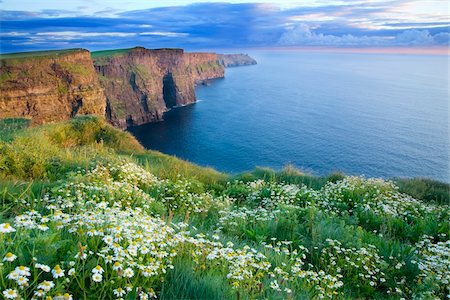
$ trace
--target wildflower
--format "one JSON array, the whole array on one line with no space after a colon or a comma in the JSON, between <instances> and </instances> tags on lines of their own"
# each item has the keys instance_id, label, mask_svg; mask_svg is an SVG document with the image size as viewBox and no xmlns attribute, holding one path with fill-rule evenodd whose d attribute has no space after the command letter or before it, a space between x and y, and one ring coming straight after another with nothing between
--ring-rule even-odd
<instances>
[{"instance_id":1,"label":"wildflower","mask_svg":"<svg viewBox=\"0 0 450 300\"><path fill-rule=\"evenodd\" d=\"M111 245L113 242L113 237L108 235L106 236L105 237L104 235L103 240L106 244Z\"/></svg>"},{"instance_id":2,"label":"wildflower","mask_svg":"<svg viewBox=\"0 0 450 300\"><path fill-rule=\"evenodd\" d=\"M114 289L113 292L115 296L120 297L124 296L126 293L126 291L125 290L121 288L116 288L118 289Z\"/></svg>"},{"instance_id":3,"label":"wildflower","mask_svg":"<svg viewBox=\"0 0 450 300\"><path fill-rule=\"evenodd\" d=\"M7 275L7 279L14 280L16 280L19 276L19 275L16 271L12 271Z\"/></svg>"},{"instance_id":4,"label":"wildflower","mask_svg":"<svg viewBox=\"0 0 450 300\"><path fill-rule=\"evenodd\" d=\"M19 276L17 280L17 284L20 286L26 286L28 285L28 281L29 281L27 277L21 276Z\"/></svg>"},{"instance_id":5,"label":"wildflower","mask_svg":"<svg viewBox=\"0 0 450 300\"><path fill-rule=\"evenodd\" d=\"M8 252L5 256L3 260L4 261L12 262L13 261L17 258L17 256L10 252Z\"/></svg>"},{"instance_id":6,"label":"wildflower","mask_svg":"<svg viewBox=\"0 0 450 300\"><path fill-rule=\"evenodd\" d=\"M11 233L17 231L8 223L4 223L0 224L0 233Z\"/></svg>"},{"instance_id":7,"label":"wildflower","mask_svg":"<svg viewBox=\"0 0 450 300\"><path fill-rule=\"evenodd\" d=\"M102 275L98 273L94 273L92 277L92 279L93 281L98 283L102 281Z\"/></svg>"},{"instance_id":8,"label":"wildflower","mask_svg":"<svg viewBox=\"0 0 450 300\"><path fill-rule=\"evenodd\" d=\"M74 268L72 268L68 271L68 275L71 276L75 274L76 272Z\"/></svg>"},{"instance_id":9,"label":"wildflower","mask_svg":"<svg viewBox=\"0 0 450 300\"><path fill-rule=\"evenodd\" d=\"M18 298L18 294L16 290L10 289L6 289L8 290L3 291L3 294L6 299L13 299Z\"/></svg>"},{"instance_id":10,"label":"wildflower","mask_svg":"<svg viewBox=\"0 0 450 300\"><path fill-rule=\"evenodd\" d=\"M45 291L41 289L37 290L34 292L34 294L35 296L39 297L43 297L45 295Z\"/></svg>"},{"instance_id":11,"label":"wildflower","mask_svg":"<svg viewBox=\"0 0 450 300\"><path fill-rule=\"evenodd\" d=\"M104 258L106 263L112 263L113 259L113 256L109 255L108 255Z\"/></svg>"},{"instance_id":12,"label":"wildflower","mask_svg":"<svg viewBox=\"0 0 450 300\"><path fill-rule=\"evenodd\" d=\"M50 270L51 270L49 266L42 264L36 263L35 266L35 268L38 268L44 271L45 272L50 272Z\"/></svg>"},{"instance_id":13,"label":"wildflower","mask_svg":"<svg viewBox=\"0 0 450 300\"><path fill-rule=\"evenodd\" d=\"M277 281L275 280L271 282L270 285L271 288L277 291L281 291L281 290Z\"/></svg>"},{"instance_id":14,"label":"wildflower","mask_svg":"<svg viewBox=\"0 0 450 300\"><path fill-rule=\"evenodd\" d=\"M61 268L59 264L58 265L57 264L53 270L52 269L52 274L54 278L56 278L63 277L64 275L64 270L62 269Z\"/></svg>"},{"instance_id":15,"label":"wildflower","mask_svg":"<svg viewBox=\"0 0 450 300\"><path fill-rule=\"evenodd\" d=\"M44 224L41 224L37 226L38 229L42 231L46 231L50 228L48 226Z\"/></svg>"},{"instance_id":16,"label":"wildflower","mask_svg":"<svg viewBox=\"0 0 450 300\"><path fill-rule=\"evenodd\" d=\"M31 275L30 270L28 267L22 266L18 266L20 267L16 267L14 271L20 276L29 276Z\"/></svg>"},{"instance_id":17,"label":"wildflower","mask_svg":"<svg viewBox=\"0 0 450 300\"><path fill-rule=\"evenodd\" d=\"M122 269L122 265L118 262L116 261L113 265L113 270L117 271L121 269Z\"/></svg>"},{"instance_id":18,"label":"wildflower","mask_svg":"<svg viewBox=\"0 0 450 300\"><path fill-rule=\"evenodd\" d=\"M69 293L65 293L63 296L63 299L66 300L73 300L72 294L71 296Z\"/></svg>"},{"instance_id":19,"label":"wildflower","mask_svg":"<svg viewBox=\"0 0 450 300\"><path fill-rule=\"evenodd\" d=\"M124 271L124 276L130 278L134 276L134 272L133 269L130 268L126 268Z\"/></svg>"},{"instance_id":20,"label":"wildflower","mask_svg":"<svg viewBox=\"0 0 450 300\"><path fill-rule=\"evenodd\" d=\"M37 287L38 289L42 289L43 290L46 292L50 291L55 285L54 284L52 281L44 281L40 283Z\"/></svg>"},{"instance_id":21,"label":"wildflower","mask_svg":"<svg viewBox=\"0 0 450 300\"><path fill-rule=\"evenodd\" d=\"M103 274L104 270L100 265L98 265L92 269L92 273L95 274Z\"/></svg>"}]
</instances>

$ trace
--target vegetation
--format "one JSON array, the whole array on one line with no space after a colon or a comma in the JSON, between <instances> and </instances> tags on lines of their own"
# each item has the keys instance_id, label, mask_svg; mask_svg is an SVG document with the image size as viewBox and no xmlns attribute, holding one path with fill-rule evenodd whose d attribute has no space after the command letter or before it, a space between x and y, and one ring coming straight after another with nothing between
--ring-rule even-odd
<instances>
[{"instance_id":1,"label":"vegetation","mask_svg":"<svg viewBox=\"0 0 450 300\"><path fill-rule=\"evenodd\" d=\"M100 119L92 117L78 117L67 122L26 129L26 121L3 120L0 125L0 294L7 299L150 299L351 299L443 299L450 296L449 284L450 276L449 206L445 203L444 184L432 181L390 181L347 176L337 173L324 178L309 176L289 166L280 172L262 168L233 177L206 168L202 168L157 152L144 150L131 135L113 128ZM407 191L422 200L414 199Z\"/></svg>"},{"instance_id":2,"label":"vegetation","mask_svg":"<svg viewBox=\"0 0 450 300\"><path fill-rule=\"evenodd\" d=\"M133 48L125 48L123 49L117 49L107 50L95 51L91 52L91 56L94 58L105 56L111 56L117 54L122 54L130 52Z\"/></svg>"},{"instance_id":3,"label":"vegetation","mask_svg":"<svg viewBox=\"0 0 450 300\"><path fill-rule=\"evenodd\" d=\"M4 54L0 54L0 59L16 59L29 58L42 57L57 56L71 53L79 51L85 49L81 49L75 48L76 49L55 50L38 51L24 52L12 53Z\"/></svg>"}]
</instances>

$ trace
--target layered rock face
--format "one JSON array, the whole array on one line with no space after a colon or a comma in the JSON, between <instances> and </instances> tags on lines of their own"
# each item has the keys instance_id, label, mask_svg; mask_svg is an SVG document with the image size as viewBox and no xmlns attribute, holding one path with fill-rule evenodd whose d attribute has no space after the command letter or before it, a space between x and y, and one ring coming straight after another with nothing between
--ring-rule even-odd
<instances>
[{"instance_id":1,"label":"layered rock face","mask_svg":"<svg viewBox=\"0 0 450 300\"><path fill-rule=\"evenodd\" d=\"M77 115L89 114L104 115L106 104L106 100L103 89L100 84L91 59L89 51L81 49L66 51L51 51L37 54L30 57L12 55L8 58L0 60L0 118L24 117L31 118L33 124L38 124L64 120Z\"/></svg>"},{"instance_id":2,"label":"layered rock face","mask_svg":"<svg viewBox=\"0 0 450 300\"><path fill-rule=\"evenodd\" d=\"M104 116L114 125L122 128L162 120L164 112L174 107L185 105L196 102L195 85L212 79L224 77L224 67L257 63L246 55L219 55L212 53L186 53L181 49L159 49L151 50L140 47L130 49L112 50L91 53L83 49L22 53L0 56L0 118L26 117L31 119L33 124L39 124L64 120L77 115L88 114Z\"/></svg>"},{"instance_id":3,"label":"layered rock face","mask_svg":"<svg viewBox=\"0 0 450 300\"><path fill-rule=\"evenodd\" d=\"M159 49L153 50L137 47L123 53L109 53L94 57L94 65L99 77L101 84L105 89L107 104L107 116L114 125L124 128L135 125L161 120L164 112L173 107L189 104L196 102L195 89L195 84L201 81L214 78L224 77L224 67L218 63L217 54L207 53L186 53L181 49Z\"/></svg>"}]
</instances>

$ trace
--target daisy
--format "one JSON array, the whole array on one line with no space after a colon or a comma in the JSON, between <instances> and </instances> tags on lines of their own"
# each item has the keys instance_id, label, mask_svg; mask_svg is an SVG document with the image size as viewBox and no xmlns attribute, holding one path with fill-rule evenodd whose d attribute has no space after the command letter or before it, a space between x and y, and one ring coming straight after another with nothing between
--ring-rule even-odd
<instances>
[{"instance_id":1,"label":"daisy","mask_svg":"<svg viewBox=\"0 0 450 300\"><path fill-rule=\"evenodd\" d=\"M20 276L29 276L31 275L30 270L28 267L22 266L20 266L15 268L15 272Z\"/></svg>"},{"instance_id":2,"label":"daisy","mask_svg":"<svg viewBox=\"0 0 450 300\"><path fill-rule=\"evenodd\" d=\"M39 289L41 289L45 291L46 292L50 291L54 286L54 283L51 281L44 281L40 283L37 287Z\"/></svg>"},{"instance_id":3,"label":"daisy","mask_svg":"<svg viewBox=\"0 0 450 300\"><path fill-rule=\"evenodd\" d=\"M21 286L27 286L28 284L28 280L29 282L28 278L24 277L25 276L21 276L17 279L17 283Z\"/></svg>"},{"instance_id":4,"label":"daisy","mask_svg":"<svg viewBox=\"0 0 450 300\"><path fill-rule=\"evenodd\" d=\"M124 276L130 278L134 276L134 272L133 269L130 268L126 268L124 271Z\"/></svg>"},{"instance_id":5,"label":"daisy","mask_svg":"<svg viewBox=\"0 0 450 300\"><path fill-rule=\"evenodd\" d=\"M4 261L12 262L13 261L17 258L17 256L10 252L8 252L5 256L3 260Z\"/></svg>"},{"instance_id":6,"label":"daisy","mask_svg":"<svg viewBox=\"0 0 450 300\"><path fill-rule=\"evenodd\" d=\"M124 296L126 293L126 291L125 290L121 288L118 288L113 290L115 296L120 297Z\"/></svg>"},{"instance_id":7,"label":"daisy","mask_svg":"<svg viewBox=\"0 0 450 300\"><path fill-rule=\"evenodd\" d=\"M92 269L92 273L95 274L101 274L99 275L103 274L104 270L100 265L98 265Z\"/></svg>"},{"instance_id":8,"label":"daisy","mask_svg":"<svg viewBox=\"0 0 450 300\"><path fill-rule=\"evenodd\" d=\"M50 270L51 270L49 266L43 264L37 263L35 264L35 268L38 268L44 271L45 272L50 272Z\"/></svg>"},{"instance_id":9,"label":"daisy","mask_svg":"<svg viewBox=\"0 0 450 300\"><path fill-rule=\"evenodd\" d=\"M53 268L52 273L54 278L64 277L64 270L62 269L61 268L59 264L57 265L56 265L54 269Z\"/></svg>"},{"instance_id":10,"label":"daisy","mask_svg":"<svg viewBox=\"0 0 450 300\"><path fill-rule=\"evenodd\" d=\"M11 233L17 231L8 223L4 223L0 224L0 233Z\"/></svg>"},{"instance_id":11,"label":"daisy","mask_svg":"<svg viewBox=\"0 0 450 300\"><path fill-rule=\"evenodd\" d=\"M92 279L93 281L98 283L102 281L102 275L98 273L94 273L96 274L93 274Z\"/></svg>"},{"instance_id":12,"label":"daisy","mask_svg":"<svg viewBox=\"0 0 450 300\"><path fill-rule=\"evenodd\" d=\"M14 299L18 297L18 294L16 290L10 289L6 289L8 290L3 291L3 294L6 299Z\"/></svg>"},{"instance_id":13,"label":"daisy","mask_svg":"<svg viewBox=\"0 0 450 300\"><path fill-rule=\"evenodd\" d=\"M34 292L34 294L35 296L40 297L44 296L45 295L45 291L41 289L40 289Z\"/></svg>"}]
</instances>

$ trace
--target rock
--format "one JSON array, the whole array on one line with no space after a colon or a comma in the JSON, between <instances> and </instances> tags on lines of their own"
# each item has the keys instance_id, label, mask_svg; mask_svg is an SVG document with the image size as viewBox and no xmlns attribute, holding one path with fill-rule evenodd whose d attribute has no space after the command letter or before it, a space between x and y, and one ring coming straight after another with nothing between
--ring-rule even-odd
<instances>
[{"instance_id":1,"label":"rock","mask_svg":"<svg viewBox=\"0 0 450 300\"><path fill-rule=\"evenodd\" d=\"M94 52L94 65L105 91L107 102L107 114L112 123L122 128L162 120L163 113L173 107L181 106L196 102L195 89L195 84L204 80L223 77L225 68L217 63L217 55L212 53L186 53L181 49L158 49L152 50L138 47L119 54L109 53L97 57Z\"/></svg>"},{"instance_id":2,"label":"rock","mask_svg":"<svg viewBox=\"0 0 450 300\"><path fill-rule=\"evenodd\" d=\"M162 120L164 112L174 107L190 104L196 102L195 89L196 84L208 85L210 79L224 77L224 66L231 66L255 64L255 60L244 54L226 55L218 55L214 53L186 53L181 49L157 49L151 50L140 47L129 49L101 51L91 53L87 50L79 49L8 54L0 56L0 118L22 117L31 119L33 125L64 120L79 115L89 114L105 116L113 125L123 128Z\"/></svg>"},{"instance_id":3,"label":"rock","mask_svg":"<svg viewBox=\"0 0 450 300\"><path fill-rule=\"evenodd\" d=\"M33 124L39 124L65 120L77 115L91 114L104 116L106 101L103 89L100 84L97 76L88 50L79 49L72 50L37 52L31 56L25 53L21 54L8 55L0 60L0 118L12 118L17 117L30 118Z\"/></svg>"},{"instance_id":4,"label":"rock","mask_svg":"<svg viewBox=\"0 0 450 300\"><path fill-rule=\"evenodd\" d=\"M253 65L257 64L256 60L252 58L247 54L218 54L218 63L225 67L231 67L240 66Z\"/></svg>"}]
</instances>

